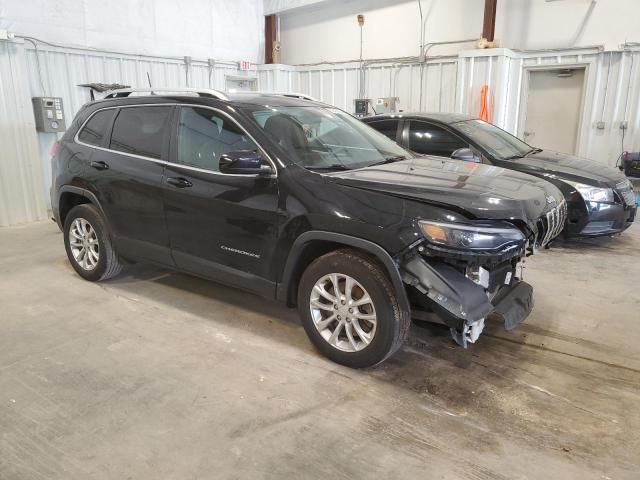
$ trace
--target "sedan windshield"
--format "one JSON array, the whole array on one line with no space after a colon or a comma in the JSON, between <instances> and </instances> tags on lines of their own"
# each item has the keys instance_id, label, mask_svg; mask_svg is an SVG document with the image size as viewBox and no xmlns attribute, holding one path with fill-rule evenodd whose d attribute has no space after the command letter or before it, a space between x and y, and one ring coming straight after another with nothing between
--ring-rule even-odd
<instances>
[{"instance_id":1,"label":"sedan windshield","mask_svg":"<svg viewBox=\"0 0 640 480\"><path fill-rule=\"evenodd\" d=\"M244 109L248 114L271 139L282 147L296 163L311 170L347 170L396 161L410 157L409 153L382 134L339 109L326 107L304 106L306 107L275 107L271 108L259 107Z\"/></svg>"},{"instance_id":2,"label":"sedan windshield","mask_svg":"<svg viewBox=\"0 0 640 480\"><path fill-rule=\"evenodd\" d=\"M454 123L453 126L465 134L491 155L496 158L502 160L521 158L536 150L516 137L493 125L482 120L477 119L473 120L462 121Z\"/></svg>"}]
</instances>

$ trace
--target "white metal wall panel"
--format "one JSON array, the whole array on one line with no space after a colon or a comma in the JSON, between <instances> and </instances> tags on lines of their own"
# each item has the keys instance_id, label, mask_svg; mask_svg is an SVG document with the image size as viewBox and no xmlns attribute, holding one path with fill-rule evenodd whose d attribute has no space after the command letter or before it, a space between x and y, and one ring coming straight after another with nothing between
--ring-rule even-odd
<instances>
[{"instance_id":1,"label":"white metal wall panel","mask_svg":"<svg viewBox=\"0 0 640 480\"><path fill-rule=\"evenodd\" d=\"M640 106L638 85L640 81L640 51L608 52L587 51L582 52L546 53L540 56L529 56L520 60L521 66L522 87L519 98L514 98L512 103L518 106L517 124L510 129L517 134L521 134L526 113L526 99L527 71L536 68L586 68L583 108L577 146L578 154L613 166L623 150L634 151L640 150L640 139L638 135L640 123ZM623 134L619 124L627 120L629 128L624 132L624 146L622 142ZM603 124L604 128L598 128L599 123Z\"/></svg>"},{"instance_id":2,"label":"white metal wall panel","mask_svg":"<svg viewBox=\"0 0 640 480\"><path fill-rule=\"evenodd\" d=\"M18 43L0 41L0 220L0 226L24 223L46 219L47 213L42 169L39 159L38 146L35 131L35 126L28 86L28 74L22 45Z\"/></svg>"},{"instance_id":3,"label":"white metal wall panel","mask_svg":"<svg viewBox=\"0 0 640 480\"><path fill-rule=\"evenodd\" d=\"M279 65L264 65L258 66L259 89L266 91L280 91L304 93L351 112L354 107L354 100L359 97L359 65L354 63L294 67ZM390 62L369 65L365 65L365 98L373 98L395 96L400 97L401 108L406 111L418 111L420 102L420 66L416 64ZM452 111L455 107L457 65L458 61L457 57L431 58L423 68L423 110L434 111Z\"/></svg>"},{"instance_id":4,"label":"white metal wall panel","mask_svg":"<svg viewBox=\"0 0 640 480\"><path fill-rule=\"evenodd\" d=\"M45 218L50 180L49 149L60 135L40 133L36 135L30 98L44 94L62 97L68 124L80 107L89 100L89 92L77 84L94 82L127 84L136 87L147 87L147 71L155 87L207 87L225 90L227 76L250 78L257 74L259 90L306 93L349 111L353 111L354 101L359 95L359 63L328 64L309 66L259 65L255 71L240 72L234 62L220 62L210 66L207 62L195 60L187 67L182 59L107 53L89 50L39 46L38 51L30 44L1 41L0 46L0 120L3 155L0 159L0 226ZM430 58L426 64L389 62L365 65L365 98L397 96L404 111L449 111L477 114L479 110L480 88L488 84L494 123L515 134L521 133L526 112L527 73L533 68L587 67L583 116L578 143L578 154L613 165L623 148L620 122L627 121L624 150L640 151L640 49L604 53L592 48L576 50L532 52L516 52L505 49L461 52L458 56ZM420 86L422 68L422 108L420 108ZM596 128L599 121L604 123L604 129Z\"/></svg>"},{"instance_id":5,"label":"white metal wall panel","mask_svg":"<svg viewBox=\"0 0 640 480\"><path fill-rule=\"evenodd\" d=\"M640 50L629 50L622 52L603 52L596 48L585 48L560 51L516 52L506 49L465 51L454 57L430 58L424 67L417 63L386 63L365 65L365 98L397 96L404 111L447 111L477 115L480 109L480 90L486 84L489 88L489 104L493 123L517 135L521 136L526 116L526 102L529 70L537 68L586 68L583 110L577 145L578 154L613 166L622 150L640 151ZM306 93L351 112L354 107L353 100L358 97L359 67L358 63L343 63L312 66L258 66L259 87L264 90L297 92ZM628 122L623 148L620 125L622 121ZM420 106L420 74L421 68L423 92ZM604 122L604 129L597 128L598 122Z\"/></svg>"},{"instance_id":6,"label":"white metal wall panel","mask_svg":"<svg viewBox=\"0 0 640 480\"><path fill-rule=\"evenodd\" d=\"M212 67L205 61L193 60L188 68L182 59L107 53L92 50L61 48L39 45L37 50L28 42L20 53L14 52L11 57L26 62L25 88L18 94L30 104L30 96L62 96L67 126L82 105L90 100L89 90L77 85L88 83L116 83L138 87L148 87L147 71L150 75L153 87L204 87L225 90L226 75L253 77L255 72L239 72L235 62L218 62ZM53 143L60 138L63 134L37 133L39 149L38 156L43 177L45 205L51 206L48 191L51 184L51 174L49 152ZM33 120L32 114L29 110L28 115Z\"/></svg>"}]
</instances>

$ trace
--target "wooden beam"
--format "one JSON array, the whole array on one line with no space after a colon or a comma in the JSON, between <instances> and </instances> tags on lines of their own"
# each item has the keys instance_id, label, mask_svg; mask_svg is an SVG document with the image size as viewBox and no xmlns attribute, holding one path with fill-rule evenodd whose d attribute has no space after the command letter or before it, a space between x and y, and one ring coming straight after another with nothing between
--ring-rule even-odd
<instances>
[{"instance_id":1,"label":"wooden beam","mask_svg":"<svg viewBox=\"0 0 640 480\"><path fill-rule=\"evenodd\" d=\"M265 63L270 64L274 63L273 58L273 47L276 40L277 34L277 22L276 15L266 15L265 18Z\"/></svg>"},{"instance_id":2,"label":"wooden beam","mask_svg":"<svg viewBox=\"0 0 640 480\"><path fill-rule=\"evenodd\" d=\"M483 27L483 32L482 36L490 42L494 40L495 28L495 23L497 4L497 0L485 0L484 18Z\"/></svg>"}]
</instances>

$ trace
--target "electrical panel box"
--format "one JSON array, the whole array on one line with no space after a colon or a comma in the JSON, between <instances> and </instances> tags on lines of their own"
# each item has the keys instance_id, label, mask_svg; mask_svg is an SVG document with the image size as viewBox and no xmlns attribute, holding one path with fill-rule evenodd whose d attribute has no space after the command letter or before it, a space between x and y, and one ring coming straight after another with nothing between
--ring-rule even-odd
<instances>
[{"instance_id":1,"label":"electrical panel box","mask_svg":"<svg viewBox=\"0 0 640 480\"><path fill-rule=\"evenodd\" d=\"M399 104L399 97L382 97L376 99L375 103L375 107L374 107L376 114L387 113L392 113L396 112Z\"/></svg>"},{"instance_id":2,"label":"electrical panel box","mask_svg":"<svg viewBox=\"0 0 640 480\"><path fill-rule=\"evenodd\" d=\"M63 109L62 98L58 97L33 97L32 100L37 131L49 133L62 132L66 131L65 119Z\"/></svg>"},{"instance_id":3,"label":"electrical panel box","mask_svg":"<svg viewBox=\"0 0 640 480\"><path fill-rule=\"evenodd\" d=\"M369 111L368 106L369 108L370 99L355 99L354 102L355 106L354 110L356 118L357 117L365 117L369 115Z\"/></svg>"}]
</instances>

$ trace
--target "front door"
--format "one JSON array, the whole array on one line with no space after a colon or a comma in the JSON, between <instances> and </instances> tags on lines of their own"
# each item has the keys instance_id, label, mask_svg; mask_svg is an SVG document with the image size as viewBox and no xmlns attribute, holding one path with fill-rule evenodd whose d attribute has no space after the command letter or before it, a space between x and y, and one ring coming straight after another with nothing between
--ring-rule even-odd
<instances>
[{"instance_id":1,"label":"front door","mask_svg":"<svg viewBox=\"0 0 640 480\"><path fill-rule=\"evenodd\" d=\"M444 128L425 121L417 120L411 120L410 122L407 148L412 151L421 154L435 155L437 156L450 157L453 152L461 148L469 148L470 144Z\"/></svg>"},{"instance_id":2,"label":"front door","mask_svg":"<svg viewBox=\"0 0 640 480\"><path fill-rule=\"evenodd\" d=\"M577 139L582 110L583 89L585 70L581 69L553 70L534 70L529 72L529 84L526 108L526 117L523 135L524 141L536 147L571 154L576 154Z\"/></svg>"},{"instance_id":3,"label":"front door","mask_svg":"<svg viewBox=\"0 0 640 480\"><path fill-rule=\"evenodd\" d=\"M219 171L220 156L233 151L261 150L250 136L227 114L209 107L181 106L177 111L171 151L172 162L165 169L164 201L172 255L177 265L187 271L271 297L275 295L276 276L272 264L280 216L278 212L278 185L276 175L266 177L250 174L224 174Z\"/></svg>"}]
</instances>

